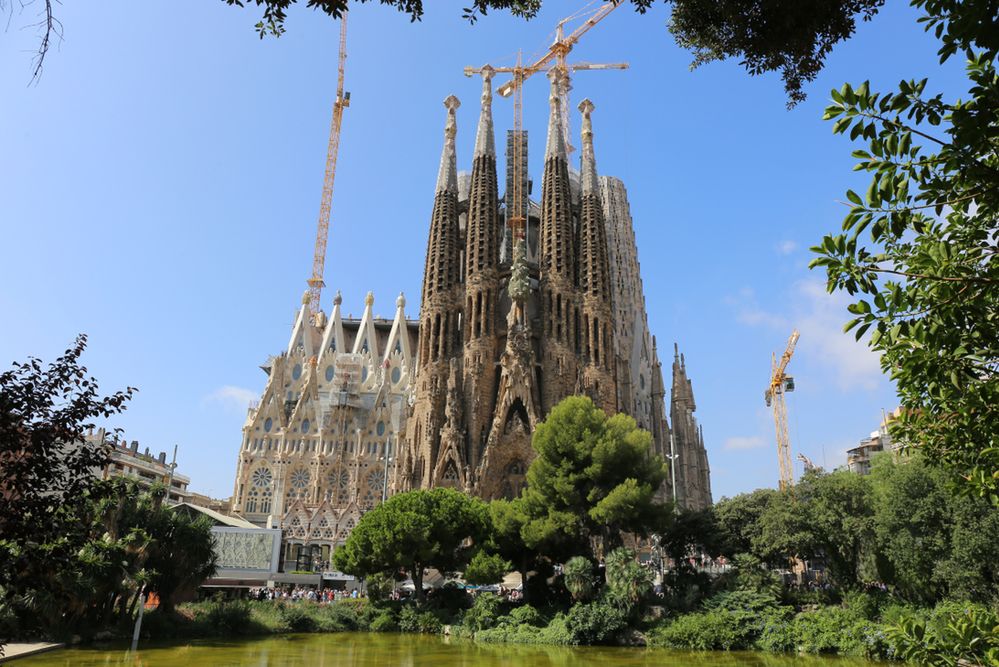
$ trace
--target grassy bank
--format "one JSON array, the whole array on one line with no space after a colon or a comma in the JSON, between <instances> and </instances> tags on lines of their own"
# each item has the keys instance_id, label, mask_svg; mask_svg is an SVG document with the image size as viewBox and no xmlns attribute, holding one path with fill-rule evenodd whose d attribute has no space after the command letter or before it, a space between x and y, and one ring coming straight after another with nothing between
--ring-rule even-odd
<instances>
[{"instance_id":1,"label":"grassy bank","mask_svg":"<svg viewBox=\"0 0 999 667\"><path fill-rule=\"evenodd\" d=\"M154 611L145 618L142 635L154 639L175 639L248 636L300 632L336 632L349 631L443 633L480 642L561 645L631 645L693 650L752 650L773 653L830 654L881 659L920 658L919 651L960 650L961 634L977 623L985 631L983 656L999 657L996 613L978 604L947 602L930 609L905 606L886 596L857 593L831 604L808 603L796 606L755 592L733 591L711 597L696 612L656 617L660 610L653 608L637 615L601 600L539 610L531 606L510 604L493 595L482 595L473 602L454 595L419 608L411 603L347 600L329 604L306 602L211 601L181 606L174 616Z\"/></svg>"}]
</instances>

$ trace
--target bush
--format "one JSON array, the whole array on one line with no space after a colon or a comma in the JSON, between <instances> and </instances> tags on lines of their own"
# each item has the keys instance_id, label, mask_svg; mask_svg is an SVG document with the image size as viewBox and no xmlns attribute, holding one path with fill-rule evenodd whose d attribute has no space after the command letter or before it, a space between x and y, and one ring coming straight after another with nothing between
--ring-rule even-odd
<instances>
[{"instance_id":1,"label":"bush","mask_svg":"<svg viewBox=\"0 0 999 667\"><path fill-rule=\"evenodd\" d=\"M794 620L794 628L798 651L808 653L837 653L847 655L863 655L866 651L866 637L874 631L874 626L854 611L840 607L824 607L814 611L799 613Z\"/></svg>"},{"instance_id":2,"label":"bush","mask_svg":"<svg viewBox=\"0 0 999 667\"><path fill-rule=\"evenodd\" d=\"M374 602L385 600L388 598L392 591L395 583L392 575L384 573L376 573L366 578L365 583L368 599Z\"/></svg>"},{"instance_id":3,"label":"bush","mask_svg":"<svg viewBox=\"0 0 999 667\"><path fill-rule=\"evenodd\" d=\"M843 604L850 610L860 617L869 620L876 620L880 615L882 607L887 603L888 597L887 593L879 591L874 592L854 591L850 591L843 594Z\"/></svg>"},{"instance_id":4,"label":"bush","mask_svg":"<svg viewBox=\"0 0 999 667\"><path fill-rule=\"evenodd\" d=\"M429 596L427 601L430 608L442 610L452 614L470 607L472 602L468 593L462 588L451 582L449 582L442 587L436 590Z\"/></svg>"},{"instance_id":5,"label":"bush","mask_svg":"<svg viewBox=\"0 0 999 667\"><path fill-rule=\"evenodd\" d=\"M374 632L394 632L399 630L399 625L394 614L390 610L386 609L380 611L374 618L370 624L370 630Z\"/></svg>"},{"instance_id":6,"label":"bush","mask_svg":"<svg viewBox=\"0 0 999 667\"><path fill-rule=\"evenodd\" d=\"M649 639L652 645L668 648L694 650L734 650L750 648L755 634L751 621L752 615L746 613L721 610L687 614L655 629Z\"/></svg>"},{"instance_id":7,"label":"bush","mask_svg":"<svg viewBox=\"0 0 999 667\"><path fill-rule=\"evenodd\" d=\"M502 613L503 601L500 596L489 593L481 593L475 597L473 604L463 615L461 623L466 629L473 633L496 626Z\"/></svg>"},{"instance_id":8,"label":"bush","mask_svg":"<svg viewBox=\"0 0 999 667\"><path fill-rule=\"evenodd\" d=\"M238 635L251 634L247 631L251 626L251 610L250 603L242 600L228 601L214 600L204 606L196 618L210 631L214 634L223 635Z\"/></svg>"},{"instance_id":9,"label":"bush","mask_svg":"<svg viewBox=\"0 0 999 667\"><path fill-rule=\"evenodd\" d=\"M313 607L314 605L304 602L288 604L280 606L280 615L291 632L314 632L318 626L316 620L310 612L314 613L315 609L306 609L306 607Z\"/></svg>"},{"instance_id":10,"label":"bush","mask_svg":"<svg viewBox=\"0 0 999 667\"><path fill-rule=\"evenodd\" d=\"M436 615L431 611L421 611L413 606L405 606L400 613L398 624L401 631L405 632L431 634L439 634L442 629L442 624Z\"/></svg>"},{"instance_id":11,"label":"bush","mask_svg":"<svg viewBox=\"0 0 999 667\"><path fill-rule=\"evenodd\" d=\"M570 643L587 645L602 644L611 644L620 632L627 628L627 616L622 610L602 602L593 602L584 604L576 604L570 610L565 620L565 626L569 633Z\"/></svg>"},{"instance_id":12,"label":"bush","mask_svg":"<svg viewBox=\"0 0 999 667\"><path fill-rule=\"evenodd\" d=\"M797 638L793 621L793 610L787 607L781 607L774 609L761 612L759 634L754 643L754 647L760 650L775 653L794 652L797 648Z\"/></svg>"},{"instance_id":13,"label":"bush","mask_svg":"<svg viewBox=\"0 0 999 667\"><path fill-rule=\"evenodd\" d=\"M531 605L523 605L512 610L508 617L515 624L523 624L537 627L541 627L545 625L545 620L541 613Z\"/></svg>"},{"instance_id":14,"label":"bush","mask_svg":"<svg viewBox=\"0 0 999 667\"><path fill-rule=\"evenodd\" d=\"M982 665L999 665L999 615L983 606L974 604L942 603L931 612L928 620L913 618L904 620L898 625L887 628L888 639L898 657L937 667L944 667L957 664Z\"/></svg>"}]
</instances>

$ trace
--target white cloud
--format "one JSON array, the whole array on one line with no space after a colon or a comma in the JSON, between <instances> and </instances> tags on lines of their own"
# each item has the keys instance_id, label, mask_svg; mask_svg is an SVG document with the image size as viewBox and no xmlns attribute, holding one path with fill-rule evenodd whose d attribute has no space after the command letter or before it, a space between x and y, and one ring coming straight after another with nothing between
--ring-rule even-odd
<instances>
[{"instance_id":1,"label":"white cloud","mask_svg":"<svg viewBox=\"0 0 999 667\"><path fill-rule=\"evenodd\" d=\"M836 385L845 390L858 387L873 390L883 378L878 355L870 350L864 341L856 341L853 332L843 333L843 326L851 317L846 308L850 301L847 295L840 293L828 294L824 282L815 279L796 282L791 290L788 314L771 312L760 306L753 291L748 288L741 289L736 297L728 301L735 306L737 321L750 326L763 326L788 336L792 328L796 328L802 333L798 345L798 354L809 357L816 363L832 371ZM779 344L774 344L778 353L783 347L783 338Z\"/></svg>"},{"instance_id":2,"label":"white cloud","mask_svg":"<svg viewBox=\"0 0 999 667\"><path fill-rule=\"evenodd\" d=\"M726 439L723 445L724 450L743 450L754 449L763 447L767 444L761 436L734 436Z\"/></svg>"},{"instance_id":3,"label":"white cloud","mask_svg":"<svg viewBox=\"0 0 999 667\"><path fill-rule=\"evenodd\" d=\"M794 252L798 247L798 242L791 240L783 240L778 243L776 248L778 253L782 255L788 255Z\"/></svg>"},{"instance_id":4,"label":"white cloud","mask_svg":"<svg viewBox=\"0 0 999 667\"><path fill-rule=\"evenodd\" d=\"M835 369L839 386L844 389L859 385L866 389L874 389L883 377L878 354L870 350L864 341L857 341L853 332L843 333L843 325L851 317L846 309L850 299L842 293L828 294L824 284L816 280L799 282L795 287L804 312L799 321L799 327L804 345L811 351L816 351L821 362Z\"/></svg>"},{"instance_id":5,"label":"white cloud","mask_svg":"<svg viewBox=\"0 0 999 667\"><path fill-rule=\"evenodd\" d=\"M249 404L259 398L258 392L248 389L230 385L226 385L219 388L207 396L203 400L203 404L209 404L213 403L220 404L223 408L231 410L245 410Z\"/></svg>"}]
</instances>

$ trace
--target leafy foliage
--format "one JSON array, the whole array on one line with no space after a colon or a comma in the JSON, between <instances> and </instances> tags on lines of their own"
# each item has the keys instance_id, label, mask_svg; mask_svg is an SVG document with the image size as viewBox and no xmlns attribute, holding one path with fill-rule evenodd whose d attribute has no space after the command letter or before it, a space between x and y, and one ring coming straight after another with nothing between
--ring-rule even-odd
<instances>
[{"instance_id":1,"label":"leafy foliage","mask_svg":"<svg viewBox=\"0 0 999 667\"><path fill-rule=\"evenodd\" d=\"M929 621L916 618L906 618L888 630L889 637L899 648L899 657L934 667L946 667L957 664L975 664L990 665L999 664L999 616L987 609L965 605L961 607L942 610Z\"/></svg>"},{"instance_id":2,"label":"leafy foliage","mask_svg":"<svg viewBox=\"0 0 999 667\"><path fill-rule=\"evenodd\" d=\"M590 560L582 556L575 556L567 561L563 567L563 581L566 588L575 601L585 601L592 597L594 590L593 564Z\"/></svg>"},{"instance_id":3,"label":"leafy foliage","mask_svg":"<svg viewBox=\"0 0 999 667\"><path fill-rule=\"evenodd\" d=\"M464 565L472 554L467 541L481 545L488 536L490 527L488 509L482 501L448 488L437 488L430 490L418 490L396 495L363 515L343 546L334 551L333 563L339 570L360 576L406 570L413 580L418 600L423 598L422 582L424 568L433 567L443 572L452 572Z\"/></svg>"},{"instance_id":4,"label":"leafy foliage","mask_svg":"<svg viewBox=\"0 0 999 667\"><path fill-rule=\"evenodd\" d=\"M486 585L500 583L506 574L513 569L512 564L497 554L490 555L480 550L472 558L464 572L465 581L474 585Z\"/></svg>"},{"instance_id":5,"label":"leafy foliage","mask_svg":"<svg viewBox=\"0 0 999 667\"><path fill-rule=\"evenodd\" d=\"M614 606L602 601L574 604L565 618L565 624L572 644L595 645L614 643L618 635L628 627L628 620L626 614L621 610Z\"/></svg>"},{"instance_id":6,"label":"leafy foliage","mask_svg":"<svg viewBox=\"0 0 999 667\"><path fill-rule=\"evenodd\" d=\"M817 76L833 46L854 34L857 19L868 20L876 14L885 0L812 0L806 3L793 0L666 0L672 7L669 29L679 45L695 52L694 67L710 61L737 58L751 75L780 71L791 106L806 98L802 87ZM473 0L470 7L463 8L463 17L473 23L490 10L509 11L512 15L530 19L541 9L541 0ZM263 8L263 18L256 26L259 36L283 34L287 10L299 0L223 0L230 5L254 4ZM383 4L393 6L416 22L423 17L424 7L423 0L379 0ZM307 0L306 5L338 19L348 8L348 0ZM654 0L630 0L636 12L644 13L654 4Z\"/></svg>"},{"instance_id":7,"label":"leafy foliage","mask_svg":"<svg viewBox=\"0 0 999 667\"><path fill-rule=\"evenodd\" d=\"M0 495L0 536L18 545L56 540L74 520L95 481L93 470L102 468L109 461L110 445L96 446L85 443L85 435L95 427L94 419L111 417L122 412L136 390L131 388L101 398L97 382L79 362L87 343L86 335L80 335L72 347L54 362L43 368L41 360L30 358L0 375L0 476L3 480L3 491ZM5 583L10 570L0 569L0 584Z\"/></svg>"},{"instance_id":8,"label":"leafy foliage","mask_svg":"<svg viewBox=\"0 0 999 667\"><path fill-rule=\"evenodd\" d=\"M867 146L852 153L858 160L855 169L872 174L865 195L849 190L850 210L843 222L843 233L827 235L813 251L819 255L811 264L826 269L829 291L842 290L858 299L847 308L855 317L846 325L880 354L882 367L897 384L903 412L892 428L893 438L962 477L968 490L999 504L999 261L999 162L996 157L996 119L999 114L999 83L995 63L999 48L995 27L995 3L988 0L913 0L912 4L927 11L922 21L941 41L941 61L959 52L967 56L968 98L951 102L926 92L927 80L900 81L897 92L873 92L868 82L835 90L824 118L834 121L833 130Z\"/></svg>"},{"instance_id":9,"label":"leafy foliage","mask_svg":"<svg viewBox=\"0 0 999 667\"><path fill-rule=\"evenodd\" d=\"M553 557L590 553L590 538L600 541L606 551L620 544L622 531L645 535L669 513L669 506L655 500L654 494L666 477L666 468L660 456L651 454L651 434L637 427L633 418L619 413L609 418L587 397L573 396L565 399L553 408L544 422L538 425L532 443L537 454L527 473L528 485L521 498L528 518L521 531L525 545Z\"/></svg>"},{"instance_id":10,"label":"leafy foliage","mask_svg":"<svg viewBox=\"0 0 999 667\"><path fill-rule=\"evenodd\" d=\"M930 605L948 597L994 603L999 597L999 515L988 501L955 492L945 473L932 467L917 455L896 463L886 454L875 458L871 476L859 476L846 471L807 474L796 487L794 495L774 494L755 520L756 528L746 524L739 529L750 536L748 555L735 555L737 586L761 591L772 587L774 582L758 565L762 562L783 568L795 556L824 563L831 578L844 588L856 588L868 582L884 582L902 599ZM743 504L743 498L737 497L719 504L717 511L731 515L731 507Z\"/></svg>"},{"instance_id":11,"label":"leafy foliage","mask_svg":"<svg viewBox=\"0 0 999 667\"><path fill-rule=\"evenodd\" d=\"M637 562L634 552L625 548L617 548L606 557L606 599L629 615L638 610L641 602L652 591L652 574L650 570Z\"/></svg>"},{"instance_id":12,"label":"leafy foliage","mask_svg":"<svg viewBox=\"0 0 999 667\"><path fill-rule=\"evenodd\" d=\"M857 16L866 21L876 14L885 0L814 0L806 3L795 0L675 0L669 27L680 46L691 50L695 53L694 67L712 61L737 58L750 74L757 75L769 72L780 71L791 106L805 99L804 84L815 78L835 44L849 38L855 32Z\"/></svg>"}]
</instances>

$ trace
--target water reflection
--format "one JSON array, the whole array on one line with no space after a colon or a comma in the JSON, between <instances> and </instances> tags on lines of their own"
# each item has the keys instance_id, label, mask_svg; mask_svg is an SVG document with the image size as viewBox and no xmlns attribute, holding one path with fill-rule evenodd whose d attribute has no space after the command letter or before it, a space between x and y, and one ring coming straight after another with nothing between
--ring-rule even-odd
<instances>
[{"instance_id":1,"label":"water reflection","mask_svg":"<svg viewBox=\"0 0 999 667\"><path fill-rule=\"evenodd\" d=\"M361 665L398 665L402 667L507 667L514 665L529 665L541 667L599 666L604 667L737 667L869 667L874 664L866 660L787 656L752 653L698 653L622 648L529 646L504 644L484 644L414 635L360 633L289 635L262 639L233 641L201 640L181 644L147 645L134 655L122 649L88 648L58 651L18 660L19 667L189 667L199 665L244 667Z\"/></svg>"}]
</instances>

